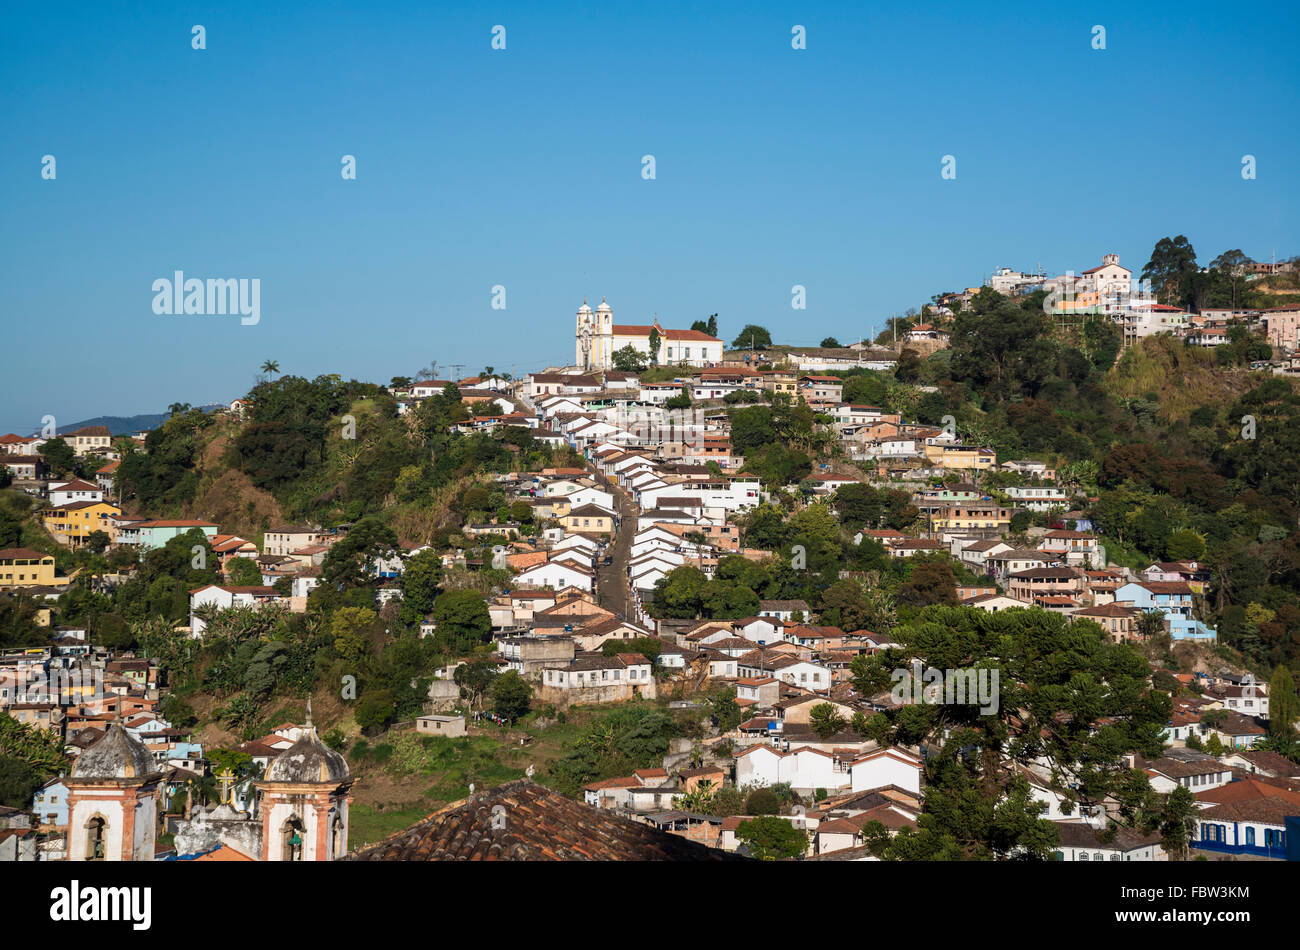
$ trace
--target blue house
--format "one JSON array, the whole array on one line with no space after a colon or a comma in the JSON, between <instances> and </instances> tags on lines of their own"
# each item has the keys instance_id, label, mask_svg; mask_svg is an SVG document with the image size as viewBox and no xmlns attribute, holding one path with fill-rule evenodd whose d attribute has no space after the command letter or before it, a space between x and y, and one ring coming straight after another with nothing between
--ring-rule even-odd
<instances>
[{"instance_id":1,"label":"blue house","mask_svg":"<svg viewBox=\"0 0 1300 950\"><path fill-rule=\"evenodd\" d=\"M33 797L32 810L40 825L67 826L69 817L68 806L68 788L61 777L50 780L38 789Z\"/></svg>"},{"instance_id":2,"label":"blue house","mask_svg":"<svg viewBox=\"0 0 1300 950\"><path fill-rule=\"evenodd\" d=\"M1196 826L1191 848L1233 855L1246 855L1283 860L1287 859L1287 830L1288 819L1294 825L1300 812L1300 807L1278 798L1265 798L1217 805L1199 812L1195 818Z\"/></svg>"},{"instance_id":3,"label":"blue house","mask_svg":"<svg viewBox=\"0 0 1300 950\"><path fill-rule=\"evenodd\" d=\"M1121 585L1115 592L1115 602L1131 603L1136 609L1146 612L1155 610L1163 613L1173 640L1193 640L1213 642L1217 639L1217 632L1192 616L1192 590L1186 582L1142 580Z\"/></svg>"}]
</instances>

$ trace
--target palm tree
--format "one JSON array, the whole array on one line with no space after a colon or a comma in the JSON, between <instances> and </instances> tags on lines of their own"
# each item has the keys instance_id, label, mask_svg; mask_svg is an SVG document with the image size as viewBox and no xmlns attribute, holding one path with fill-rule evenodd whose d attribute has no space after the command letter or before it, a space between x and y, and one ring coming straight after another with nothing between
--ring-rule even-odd
<instances>
[{"instance_id":1,"label":"palm tree","mask_svg":"<svg viewBox=\"0 0 1300 950\"><path fill-rule=\"evenodd\" d=\"M261 367L261 372L268 374L278 374L280 370L278 361L270 360L265 360Z\"/></svg>"}]
</instances>

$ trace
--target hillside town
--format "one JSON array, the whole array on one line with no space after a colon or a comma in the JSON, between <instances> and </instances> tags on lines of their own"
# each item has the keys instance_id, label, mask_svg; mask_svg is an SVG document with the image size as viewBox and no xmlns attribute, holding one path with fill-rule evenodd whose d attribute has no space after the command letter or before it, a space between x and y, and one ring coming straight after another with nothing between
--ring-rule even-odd
<instances>
[{"instance_id":1,"label":"hillside town","mask_svg":"<svg viewBox=\"0 0 1300 950\"><path fill-rule=\"evenodd\" d=\"M1293 670L1300 664L1292 520L1257 454L1282 446L1300 364L1300 306L1181 309L1106 254L1100 266L1055 278L1001 268L984 287L940 295L866 342L790 348L749 324L727 345L713 316L688 329L614 323L610 303L576 310L573 363L526 373L440 378L435 367L384 385L286 376L269 360L252 391L220 407L173 406L164 424L142 432L91 424L0 436L0 860L21 862L439 860L498 858L897 860L1032 858L1065 861L1295 860L1300 824L1300 740ZM1147 388L1150 365L1180 359L1220 394L1184 407ZM943 823L963 795L989 809L964 835ZM1011 809L1029 831L1007 832L997 823Z\"/></svg>"}]
</instances>

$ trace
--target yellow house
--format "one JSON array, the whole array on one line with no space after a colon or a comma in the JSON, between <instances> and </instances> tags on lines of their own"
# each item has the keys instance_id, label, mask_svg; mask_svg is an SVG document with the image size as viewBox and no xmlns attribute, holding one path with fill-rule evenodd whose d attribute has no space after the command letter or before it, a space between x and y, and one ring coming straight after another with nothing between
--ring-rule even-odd
<instances>
[{"instance_id":1,"label":"yellow house","mask_svg":"<svg viewBox=\"0 0 1300 950\"><path fill-rule=\"evenodd\" d=\"M48 509L42 513L45 528L57 541L76 547L83 543L95 530L104 531L111 539L116 535L114 520L122 513L118 507L105 502L83 501Z\"/></svg>"},{"instance_id":2,"label":"yellow house","mask_svg":"<svg viewBox=\"0 0 1300 950\"><path fill-rule=\"evenodd\" d=\"M594 504L587 504L571 510L561 519L567 531L578 533L589 533L612 534L614 529L613 515L610 511Z\"/></svg>"},{"instance_id":3,"label":"yellow house","mask_svg":"<svg viewBox=\"0 0 1300 950\"><path fill-rule=\"evenodd\" d=\"M106 449L111 446L111 433L107 426L91 426L69 431L59 434L78 456L95 450Z\"/></svg>"},{"instance_id":4,"label":"yellow house","mask_svg":"<svg viewBox=\"0 0 1300 950\"><path fill-rule=\"evenodd\" d=\"M993 470L996 466L996 454L993 450L962 445L937 443L925 445L925 453L929 461L933 464L946 469L959 470Z\"/></svg>"},{"instance_id":5,"label":"yellow house","mask_svg":"<svg viewBox=\"0 0 1300 950\"><path fill-rule=\"evenodd\" d=\"M793 372L773 371L760 371L760 387L776 394L783 394L795 397L798 393L798 377Z\"/></svg>"},{"instance_id":6,"label":"yellow house","mask_svg":"<svg viewBox=\"0 0 1300 950\"><path fill-rule=\"evenodd\" d=\"M934 509L930 517L930 524L934 530L957 529L1008 529L1014 509L978 502L967 502Z\"/></svg>"},{"instance_id":7,"label":"yellow house","mask_svg":"<svg viewBox=\"0 0 1300 950\"><path fill-rule=\"evenodd\" d=\"M11 548L0 551L0 588L34 586L53 586L60 582L55 578L55 560L53 556L25 548ZM45 623L40 625L48 625L48 611Z\"/></svg>"},{"instance_id":8,"label":"yellow house","mask_svg":"<svg viewBox=\"0 0 1300 950\"><path fill-rule=\"evenodd\" d=\"M570 514L571 502L567 496L555 496L553 497L541 498L534 500L534 518L563 520Z\"/></svg>"}]
</instances>

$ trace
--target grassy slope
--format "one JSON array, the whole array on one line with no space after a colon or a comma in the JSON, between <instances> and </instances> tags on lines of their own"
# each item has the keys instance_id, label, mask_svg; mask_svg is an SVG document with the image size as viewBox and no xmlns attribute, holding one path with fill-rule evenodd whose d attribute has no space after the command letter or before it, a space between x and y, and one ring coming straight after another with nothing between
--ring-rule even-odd
<instances>
[{"instance_id":1,"label":"grassy slope","mask_svg":"<svg viewBox=\"0 0 1300 950\"><path fill-rule=\"evenodd\" d=\"M1194 409L1203 406L1225 407L1267 378L1267 374L1236 368L1219 367L1213 350L1184 346L1168 335L1145 338L1140 344L1124 352L1104 381L1107 391L1119 399L1139 399L1154 393L1159 400L1161 417L1169 421L1185 421Z\"/></svg>"}]
</instances>

